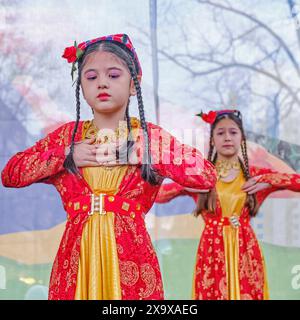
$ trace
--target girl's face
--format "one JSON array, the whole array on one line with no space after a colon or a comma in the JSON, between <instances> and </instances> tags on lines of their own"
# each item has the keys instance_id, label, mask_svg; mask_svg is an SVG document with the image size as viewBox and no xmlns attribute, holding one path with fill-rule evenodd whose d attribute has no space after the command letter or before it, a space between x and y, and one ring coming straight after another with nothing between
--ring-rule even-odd
<instances>
[{"instance_id":1,"label":"girl's face","mask_svg":"<svg viewBox=\"0 0 300 320\"><path fill-rule=\"evenodd\" d=\"M242 135L241 131L236 123L232 119L226 118L218 122L213 132L213 144L215 147L219 158L230 158L238 155L241 144L242 139Z\"/></svg>"},{"instance_id":2,"label":"girl's face","mask_svg":"<svg viewBox=\"0 0 300 320\"><path fill-rule=\"evenodd\" d=\"M130 95L135 95L136 93L133 82L131 79L129 72L124 62L114 54L108 52L96 51L87 56L85 63L81 72L81 84L84 98L94 111L98 113L113 113L121 110L122 108L125 111Z\"/></svg>"}]
</instances>

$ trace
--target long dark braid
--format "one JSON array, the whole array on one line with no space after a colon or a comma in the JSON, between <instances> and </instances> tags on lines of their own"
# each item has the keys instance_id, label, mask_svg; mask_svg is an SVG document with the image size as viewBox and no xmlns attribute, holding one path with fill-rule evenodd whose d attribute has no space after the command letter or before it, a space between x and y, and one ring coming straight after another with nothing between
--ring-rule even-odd
<instances>
[{"instance_id":1,"label":"long dark braid","mask_svg":"<svg viewBox=\"0 0 300 320\"><path fill-rule=\"evenodd\" d=\"M196 206L193 212L194 215L197 216L201 214L203 210L206 210L213 211L213 207L215 206L215 202L216 196L215 190L210 190L209 192L205 193L200 193L197 200ZM214 164L215 164L217 156L217 152L213 155L214 151L214 147L212 142L213 138L213 130L211 130L210 134L209 145L209 149L207 157L208 160Z\"/></svg>"},{"instance_id":2,"label":"long dark braid","mask_svg":"<svg viewBox=\"0 0 300 320\"><path fill-rule=\"evenodd\" d=\"M125 115L127 123L127 127L130 133L131 131L131 124L129 110L129 103L128 101L128 106L127 104Z\"/></svg>"},{"instance_id":3,"label":"long dark braid","mask_svg":"<svg viewBox=\"0 0 300 320\"><path fill-rule=\"evenodd\" d=\"M159 184L160 180L159 176L153 168L151 162L151 156L149 138L148 130L146 120L145 120L143 100L141 90L140 84L137 77L133 64L130 64L129 67L130 73L135 86L138 103L139 114L141 123L141 126L143 130L144 144L142 165L141 169L142 173L142 178L150 183L150 184L155 185Z\"/></svg>"},{"instance_id":4,"label":"long dark braid","mask_svg":"<svg viewBox=\"0 0 300 320\"><path fill-rule=\"evenodd\" d=\"M75 142L74 142L79 123L80 119L80 84L81 84L80 80L80 76L79 75L76 84L75 94L76 100L76 120L72 135L70 149L69 153L66 158L63 165L69 172L75 174L79 174L78 168L77 167L74 161L73 155L74 153L74 148Z\"/></svg>"},{"instance_id":5,"label":"long dark braid","mask_svg":"<svg viewBox=\"0 0 300 320\"><path fill-rule=\"evenodd\" d=\"M134 144L132 133L132 129L130 117L129 112L129 105L130 101L129 100L126 109L125 114L127 125L128 130L127 141L126 145L121 149L120 149L119 153L117 150L117 159L119 159L120 163L128 163L129 156L132 150L132 147Z\"/></svg>"},{"instance_id":6,"label":"long dark braid","mask_svg":"<svg viewBox=\"0 0 300 320\"><path fill-rule=\"evenodd\" d=\"M243 135L243 139L241 144L241 148L243 159L245 166L244 164L245 172L245 177L247 180L250 179L251 175L250 177L249 164L247 148L246 139Z\"/></svg>"},{"instance_id":7,"label":"long dark braid","mask_svg":"<svg viewBox=\"0 0 300 320\"><path fill-rule=\"evenodd\" d=\"M210 134L209 147L209 149L207 159L212 162L213 150L214 150L212 142L212 131Z\"/></svg>"},{"instance_id":8,"label":"long dark braid","mask_svg":"<svg viewBox=\"0 0 300 320\"><path fill-rule=\"evenodd\" d=\"M126 108L126 113L125 113L127 124L128 131L127 142L127 160L129 156L129 151L130 151L132 146L134 143L132 137L132 130L130 117L129 110L129 105L130 101L128 101L128 104Z\"/></svg>"},{"instance_id":9,"label":"long dark braid","mask_svg":"<svg viewBox=\"0 0 300 320\"><path fill-rule=\"evenodd\" d=\"M239 160L246 180L247 182L251 177L249 167L249 163L247 149L247 145L244 133L242 130L243 138L241 148L243 159L243 163L240 158ZM257 200L255 194L249 195L251 194L247 194L246 203L249 209L250 213L251 216L255 216L257 213L259 208Z\"/></svg>"}]
</instances>

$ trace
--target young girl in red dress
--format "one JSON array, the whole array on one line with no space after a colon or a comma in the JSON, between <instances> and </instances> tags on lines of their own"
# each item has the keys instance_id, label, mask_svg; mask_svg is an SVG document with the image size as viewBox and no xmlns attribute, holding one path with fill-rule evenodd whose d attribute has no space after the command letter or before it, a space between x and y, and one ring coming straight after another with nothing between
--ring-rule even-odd
<instances>
[{"instance_id":1,"label":"young girl in red dress","mask_svg":"<svg viewBox=\"0 0 300 320\"><path fill-rule=\"evenodd\" d=\"M145 121L143 102L140 84L142 73L138 58L129 37L123 33L93 39L65 49L63 57L72 63L72 75L78 68L78 76L76 82L76 106L77 116L75 122L66 123L28 149L13 156L2 171L2 181L4 186L18 188L28 186L33 183L42 182L54 185L60 195L67 217L66 227L53 265L49 287L49 299L163 299L163 288L158 260L145 225L144 217L151 208L164 177L168 177L185 186L200 189L212 189L216 181L216 172L210 162L204 159L199 151L186 145L180 145L176 139L161 128ZM80 121L80 90L95 116L90 121ZM140 119L129 117L129 97L137 95ZM178 154L180 147L184 152Z\"/></svg>"},{"instance_id":2,"label":"young girl in red dress","mask_svg":"<svg viewBox=\"0 0 300 320\"><path fill-rule=\"evenodd\" d=\"M260 206L269 194L280 189L285 189L300 192L300 175L280 173L265 168L249 167L247 151L246 139L243 127L241 113L237 110L222 110L217 112L212 111L207 114L200 113L203 120L211 124L208 158L217 168L218 180L215 189L208 192L203 189L201 193L176 183L162 185L157 197L156 202L162 203L167 202L180 195L187 195L192 196L197 204L195 211L195 216L202 215L205 225L198 248L194 273L193 288L193 299L228 299L232 300L247 299L268 299L269 295L264 260L260 247L250 223L250 219L256 215ZM243 157L238 157L240 152Z\"/></svg>"}]
</instances>

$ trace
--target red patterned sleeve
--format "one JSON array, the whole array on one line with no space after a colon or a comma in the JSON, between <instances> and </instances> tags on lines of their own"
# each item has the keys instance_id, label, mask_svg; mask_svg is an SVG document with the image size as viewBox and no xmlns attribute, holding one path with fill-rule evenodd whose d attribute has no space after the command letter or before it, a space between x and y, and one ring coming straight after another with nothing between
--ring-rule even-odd
<instances>
[{"instance_id":1,"label":"red patterned sleeve","mask_svg":"<svg viewBox=\"0 0 300 320\"><path fill-rule=\"evenodd\" d=\"M12 187L17 188L24 187L36 182L42 182L49 183L48 178L64 170L63 164L65 159L65 150L67 138L66 136L69 131L69 126L66 124L47 135L44 139L39 140L35 145L22 152L19 152L10 159L4 168L1 175L2 183L5 187Z\"/></svg>"},{"instance_id":2,"label":"red patterned sleeve","mask_svg":"<svg viewBox=\"0 0 300 320\"><path fill-rule=\"evenodd\" d=\"M273 192L280 190L284 190L284 189L296 192L300 192L300 174L290 174L277 172L270 169L260 168L251 168L251 176L260 176L258 182L267 183L271 185L270 187L257 193L258 199L262 198L263 199Z\"/></svg>"},{"instance_id":3,"label":"red patterned sleeve","mask_svg":"<svg viewBox=\"0 0 300 320\"><path fill-rule=\"evenodd\" d=\"M211 189L215 186L217 178L216 171L213 165L203 157L200 151L188 145L180 143L176 138L161 128L152 124L149 124L149 133L151 144L151 153L153 166L161 176L169 178L184 187L188 187L198 189Z\"/></svg>"},{"instance_id":4,"label":"red patterned sleeve","mask_svg":"<svg viewBox=\"0 0 300 320\"><path fill-rule=\"evenodd\" d=\"M177 183L173 182L174 183L170 183L162 184L156 197L155 202L158 203L166 203L179 196L183 195L187 195L187 194L183 186L182 186Z\"/></svg>"}]
</instances>

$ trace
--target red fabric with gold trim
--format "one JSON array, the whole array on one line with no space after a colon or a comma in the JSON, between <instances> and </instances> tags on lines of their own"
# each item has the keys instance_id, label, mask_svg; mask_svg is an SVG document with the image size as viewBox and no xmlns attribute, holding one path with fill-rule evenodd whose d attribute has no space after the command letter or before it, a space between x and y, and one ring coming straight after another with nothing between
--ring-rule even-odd
<instances>
[{"instance_id":1,"label":"red fabric with gold trim","mask_svg":"<svg viewBox=\"0 0 300 320\"><path fill-rule=\"evenodd\" d=\"M158 203L166 203L170 201L178 196L191 196L194 200L196 202L198 197L198 193L190 192L186 190L185 189L185 188L177 183L173 182L174 183L170 183L162 184L156 197L155 202Z\"/></svg>"}]
</instances>

